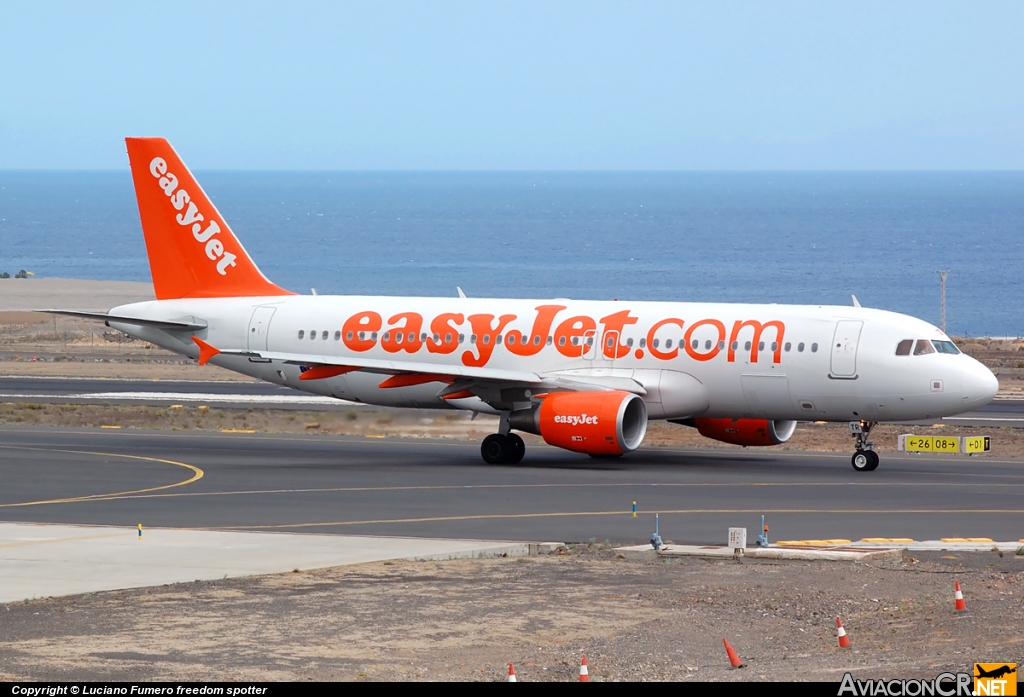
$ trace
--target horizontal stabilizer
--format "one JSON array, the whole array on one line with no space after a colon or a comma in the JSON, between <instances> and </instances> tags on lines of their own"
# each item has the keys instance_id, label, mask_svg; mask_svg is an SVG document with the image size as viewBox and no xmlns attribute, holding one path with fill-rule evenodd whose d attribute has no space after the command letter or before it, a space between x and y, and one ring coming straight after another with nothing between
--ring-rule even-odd
<instances>
[{"instance_id":1,"label":"horizontal stabilizer","mask_svg":"<svg viewBox=\"0 0 1024 697\"><path fill-rule=\"evenodd\" d=\"M112 315L104 313L51 309L44 309L37 312L70 316L107 322L112 322L151 327L172 331L192 331L206 328L208 324L194 322L155 320Z\"/></svg>"}]
</instances>

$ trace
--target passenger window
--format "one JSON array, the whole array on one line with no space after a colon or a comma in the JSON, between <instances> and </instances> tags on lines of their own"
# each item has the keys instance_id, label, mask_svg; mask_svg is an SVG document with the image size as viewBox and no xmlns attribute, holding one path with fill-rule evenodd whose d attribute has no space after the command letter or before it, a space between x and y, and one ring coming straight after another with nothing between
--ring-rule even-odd
<instances>
[{"instance_id":1,"label":"passenger window","mask_svg":"<svg viewBox=\"0 0 1024 697\"><path fill-rule=\"evenodd\" d=\"M911 349L913 344L913 340L907 339L899 342L896 348L895 355L900 356L909 356L911 353Z\"/></svg>"},{"instance_id":2,"label":"passenger window","mask_svg":"<svg viewBox=\"0 0 1024 697\"><path fill-rule=\"evenodd\" d=\"M502 335L498 334L495 339L495 343L498 344L502 344L503 338L502 340Z\"/></svg>"},{"instance_id":3,"label":"passenger window","mask_svg":"<svg viewBox=\"0 0 1024 697\"><path fill-rule=\"evenodd\" d=\"M534 338L533 342L535 346L539 346L541 343L541 337L537 334Z\"/></svg>"},{"instance_id":4,"label":"passenger window","mask_svg":"<svg viewBox=\"0 0 1024 697\"><path fill-rule=\"evenodd\" d=\"M460 344L464 343L465 337L464 333L463 335L461 332L458 336L458 343Z\"/></svg>"},{"instance_id":5,"label":"passenger window","mask_svg":"<svg viewBox=\"0 0 1024 697\"><path fill-rule=\"evenodd\" d=\"M358 333L358 336L360 341L364 341L365 339L365 332L362 331Z\"/></svg>"},{"instance_id":6,"label":"passenger window","mask_svg":"<svg viewBox=\"0 0 1024 697\"><path fill-rule=\"evenodd\" d=\"M350 341L352 340L354 335L352 331L348 331L346 334L346 341Z\"/></svg>"},{"instance_id":7,"label":"passenger window","mask_svg":"<svg viewBox=\"0 0 1024 697\"><path fill-rule=\"evenodd\" d=\"M427 339L427 335L425 332L420 334L420 341L424 343Z\"/></svg>"},{"instance_id":8,"label":"passenger window","mask_svg":"<svg viewBox=\"0 0 1024 697\"><path fill-rule=\"evenodd\" d=\"M672 339L667 339L665 345L666 349L671 349L673 341Z\"/></svg>"},{"instance_id":9,"label":"passenger window","mask_svg":"<svg viewBox=\"0 0 1024 697\"><path fill-rule=\"evenodd\" d=\"M322 340L327 340L329 335L329 332L325 330L322 333Z\"/></svg>"},{"instance_id":10,"label":"passenger window","mask_svg":"<svg viewBox=\"0 0 1024 697\"><path fill-rule=\"evenodd\" d=\"M633 344L633 340L632 338L628 338L626 342L626 344L628 348L632 348Z\"/></svg>"},{"instance_id":11,"label":"passenger window","mask_svg":"<svg viewBox=\"0 0 1024 697\"><path fill-rule=\"evenodd\" d=\"M805 347L805 344L802 342L800 342L797 348L798 352L803 352Z\"/></svg>"},{"instance_id":12,"label":"passenger window","mask_svg":"<svg viewBox=\"0 0 1024 697\"><path fill-rule=\"evenodd\" d=\"M404 337L404 333L398 332L400 333L396 333L395 338L394 340L396 344L400 344L403 343Z\"/></svg>"},{"instance_id":13,"label":"passenger window","mask_svg":"<svg viewBox=\"0 0 1024 697\"><path fill-rule=\"evenodd\" d=\"M746 351L750 351L752 345L750 341L746 341L744 345L744 350Z\"/></svg>"},{"instance_id":14,"label":"passenger window","mask_svg":"<svg viewBox=\"0 0 1024 697\"><path fill-rule=\"evenodd\" d=\"M371 335L371 340L373 341L377 341L378 336L377 332L372 332Z\"/></svg>"},{"instance_id":15,"label":"passenger window","mask_svg":"<svg viewBox=\"0 0 1024 697\"><path fill-rule=\"evenodd\" d=\"M935 353L935 350L932 346L930 341L926 340L917 340L913 355L917 356Z\"/></svg>"},{"instance_id":16,"label":"passenger window","mask_svg":"<svg viewBox=\"0 0 1024 697\"><path fill-rule=\"evenodd\" d=\"M414 343L416 339L416 337L415 333L411 332L408 335L408 342L410 343Z\"/></svg>"},{"instance_id":17,"label":"passenger window","mask_svg":"<svg viewBox=\"0 0 1024 697\"><path fill-rule=\"evenodd\" d=\"M791 351L792 346L791 342L786 342L784 346L784 350L787 352Z\"/></svg>"},{"instance_id":18,"label":"passenger window","mask_svg":"<svg viewBox=\"0 0 1024 697\"><path fill-rule=\"evenodd\" d=\"M718 349L720 350L724 350L726 345L726 343L724 340L720 340L718 345Z\"/></svg>"},{"instance_id":19,"label":"passenger window","mask_svg":"<svg viewBox=\"0 0 1024 697\"><path fill-rule=\"evenodd\" d=\"M777 342L773 342L771 345L771 351L774 352L778 350L778 344Z\"/></svg>"},{"instance_id":20,"label":"passenger window","mask_svg":"<svg viewBox=\"0 0 1024 697\"><path fill-rule=\"evenodd\" d=\"M310 336L311 340L315 340L317 336L317 332L316 330L312 330L311 332L310 330Z\"/></svg>"},{"instance_id":21,"label":"passenger window","mask_svg":"<svg viewBox=\"0 0 1024 697\"><path fill-rule=\"evenodd\" d=\"M553 338L552 336L548 336L547 339L547 345L549 345L549 346L553 344Z\"/></svg>"},{"instance_id":22,"label":"passenger window","mask_svg":"<svg viewBox=\"0 0 1024 697\"><path fill-rule=\"evenodd\" d=\"M434 333L436 334L433 334L432 338L435 343L438 343L440 338L439 335L439 334Z\"/></svg>"},{"instance_id":23,"label":"passenger window","mask_svg":"<svg viewBox=\"0 0 1024 697\"><path fill-rule=\"evenodd\" d=\"M645 338L641 338L639 341L639 348L645 348L646 340Z\"/></svg>"},{"instance_id":24,"label":"passenger window","mask_svg":"<svg viewBox=\"0 0 1024 697\"><path fill-rule=\"evenodd\" d=\"M758 343L758 350L760 351L764 351L764 349L765 345L763 341Z\"/></svg>"},{"instance_id":25,"label":"passenger window","mask_svg":"<svg viewBox=\"0 0 1024 697\"><path fill-rule=\"evenodd\" d=\"M811 352L817 352L818 348L818 344L816 343L812 343L811 346Z\"/></svg>"},{"instance_id":26,"label":"passenger window","mask_svg":"<svg viewBox=\"0 0 1024 697\"><path fill-rule=\"evenodd\" d=\"M945 341L933 340L932 343L936 350L940 353L951 354L955 355L961 353L952 341Z\"/></svg>"},{"instance_id":27,"label":"passenger window","mask_svg":"<svg viewBox=\"0 0 1024 697\"><path fill-rule=\"evenodd\" d=\"M579 345L579 338L577 337L572 337L572 345L575 346Z\"/></svg>"},{"instance_id":28,"label":"passenger window","mask_svg":"<svg viewBox=\"0 0 1024 697\"><path fill-rule=\"evenodd\" d=\"M475 334L471 334L470 337L470 342L471 344L475 344L477 340L477 336Z\"/></svg>"},{"instance_id":29,"label":"passenger window","mask_svg":"<svg viewBox=\"0 0 1024 697\"><path fill-rule=\"evenodd\" d=\"M705 350L710 350L712 344L711 340L706 340L705 345Z\"/></svg>"},{"instance_id":30,"label":"passenger window","mask_svg":"<svg viewBox=\"0 0 1024 697\"><path fill-rule=\"evenodd\" d=\"M305 331L303 330L299 330L298 333L298 339L303 339L305 334Z\"/></svg>"},{"instance_id":31,"label":"passenger window","mask_svg":"<svg viewBox=\"0 0 1024 697\"><path fill-rule=\"evenodd\" d=\"M482 343L487 346L490 342L490 335L484 335L482 338Z\"/></svg>"},{"instance_id":32,"label":"passenger window","mask_svg":"<svg viewBox=\"0 0 1024 697\"><path fill-rule=\"evenodd\" d=\"M558 345L560 346L564 346L566 342L566 338L565 336L561 336L558 340Z\"/></svg>"},{"instance_id":33,"label":"passenger window","mask_svg":"<svg viewBox=\"0 0 1024 697\"><path fill-rule=\"evenodd\" d=\"M340 340L341 336L341 333L339 329L337 332L336 330L334 337L335 341L336 341Z\"/></svg>"},{"instance_id":34,"label":"passenger window","mask_svg":"<svg viewBox=\"0 0 1024 697\"><path fill-rule=\"evenodd\" d=\"M445 338L445 343L451 343L452 339L453 338L451 333L446 333Z\"/></svg>"},{"instance_id":35,"label":"passenger window","mask_svg":"<svg viewBox=\"0 0 1024 697\"><path fill-rule=\"evenodd\" d=\"M506 343L509 345L514 345L516 342L515 335L510 333L507 338ZM524 342L525 344L525 339Z\"/></svg>"},{"instance_id":36,"label":"passenger window","mask_svg":"<svg viewBox=\"0 0 1024 697\"><path fill-rule=\"evenodd\" d=\"M738 343L737 341L733 341L731 345L731 349L734 351L738 349Z\"/></svg>"},{"instance_id":37,"label":"passenger window","mask_svg":"<svg viewBox=\"0 0 1024 697\"><path fill-rule=\"evenodd\" d=\"M691 347L696 350L699 346L699 341L695 339L691 341Z\"/></svg>"},{"instance_id":38,"label":"passenger window","mask_svg":"<svg viewBox=\"0 0 1024 697\"><path fill-rule=\"evenodd\" d=\"M656 338L652 340L652 347L656 349L659 347L659 339ZM611 342L609 342L609 346L612 346Z\"/></svg>"}]
</instances>

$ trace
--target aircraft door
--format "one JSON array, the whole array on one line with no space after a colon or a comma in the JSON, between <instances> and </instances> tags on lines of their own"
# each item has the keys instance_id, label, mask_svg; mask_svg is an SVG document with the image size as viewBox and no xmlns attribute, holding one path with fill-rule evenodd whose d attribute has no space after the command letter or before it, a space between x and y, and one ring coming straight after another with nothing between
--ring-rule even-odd
<instances>
[{"instance_id":1,"label":"aircraft door","mask_svg":"<svg viewBox=\"0 0 1024 697\"><path fill-rule=\"evenodd\" d=\"M249 326L247 347L249 351L266 351L268 347L269 326L276 309L275 307L262 306L256 308L253 313L250 320Z\"/></svg>"},{"instance_id":2,"label":"aircraft door","mask_svg":"<svg viewBox=\"0 0 1024 697\"><path fill-rule=\"evenodd\" d=\"M842 320L837 323L831 349L831 365L830 376L837 378L853 378L857 377L856 362L859 339L863 325L863 321Z\"/></svg>"}]
</instances>

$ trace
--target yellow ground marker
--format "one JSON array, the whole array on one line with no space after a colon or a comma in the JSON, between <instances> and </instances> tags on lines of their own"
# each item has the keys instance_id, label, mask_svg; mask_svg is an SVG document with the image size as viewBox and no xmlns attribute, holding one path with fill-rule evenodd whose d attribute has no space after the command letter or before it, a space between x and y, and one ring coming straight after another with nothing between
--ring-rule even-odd
<instances>
[{"instance_id":1,"label":"yellow ground marker","mask_svg":"<svg viewBox=\"0 0 1024 697\"><path fill-rule=\"evenodd\" d=\"M220 429L220 432L225 433L255 433L255 430L249 429Z\"/></svg>"},{"instance_id":2,"label":"yellow ground marker","mask_svg":"<svg viewBox=\"0 0 1024 697\"><path fill-rule=\"evenodd\" d=\"M103 429L120 429L123 427L120 425L101 425L100 428Z\"/></svg>"},{"instance_id":3,"label":"yellow ground marker","mask_svg":"<svg viewBox=\"0 0 1024 697\"><path fill-rule=\"evenodd\" d=\"M992 538L971 537L973 538L941 538L941 542L948 543L993 543Z\"/></svg>"},{"instance_id":4,"label":"yellow ground marker","mask_svg":"<svg viewBox=\"0 0 1024 697\"><path fill-rule=\"evenodd\" d=\"M848 545L852 543L850 539L829 539L825 540L801 540L779 541L775 543L778 546L791 546L795 547L814 546L835 546Z\"/></svg>"},{"instance_id":5,"label":"yellow ground marker","mask_svg":"<svg viewBox=\"0 0 1024 697\"><path fill-rule=\"evenodd\" d=\"M863 538L859 541L863 543L884 544L911 544L915 542L915 540L908 538Z\"/></svg>"}]
</instances>

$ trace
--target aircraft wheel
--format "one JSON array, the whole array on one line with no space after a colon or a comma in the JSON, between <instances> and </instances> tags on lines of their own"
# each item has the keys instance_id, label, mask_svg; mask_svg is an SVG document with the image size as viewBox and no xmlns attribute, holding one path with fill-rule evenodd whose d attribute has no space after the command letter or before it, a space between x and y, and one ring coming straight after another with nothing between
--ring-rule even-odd
<instances>
[{"instance_id":1,"label":"aircraft wheel","mask_svg":"<svg viewBox=\"0 0 1024 697\"><path fill-rule=\"evenodd\" d=\"M503 464L509 461L509 457L514 451L509 441L508 437L500 434L491 434L484 439L481 446L481 454L486 463L494 465Z\"/></svg>"},{"instance_id":2,"label":"aircraft wheel","mask_svg":"<svg viewBox=\"0 0 1024 697\"><path fill-rule=\"evenodd\" d=\"M870 471L877 467L878 461L878 456L873 451L857 450L851 459L851 463L854 469L859 472Z\"/></svg>"},{"instance_id":3,"label":"aircraft wheel","mask_svg":"<svg viewBox=\"0 0 1024 697\"><path fill-rule=\"evenodd\" d=\"M507 437L509 448L509 456L507 462L509 464L518 464L524 458L526 451L525 443L519 435L514 433L509 433Z\"/></svg>"},{"instance_id":4,"label":"aircraft wheel","mask_svg":"<svg viewBox=\"0 0 1024 697\"><path fill-rule=\"evenodd\" d=\"M868 470L872 471L876 470L879 464L880 460L879 456L876 452L872 450L873 451L867 451L870 460L870 464Z\"/></svg>"}]
</instances>

